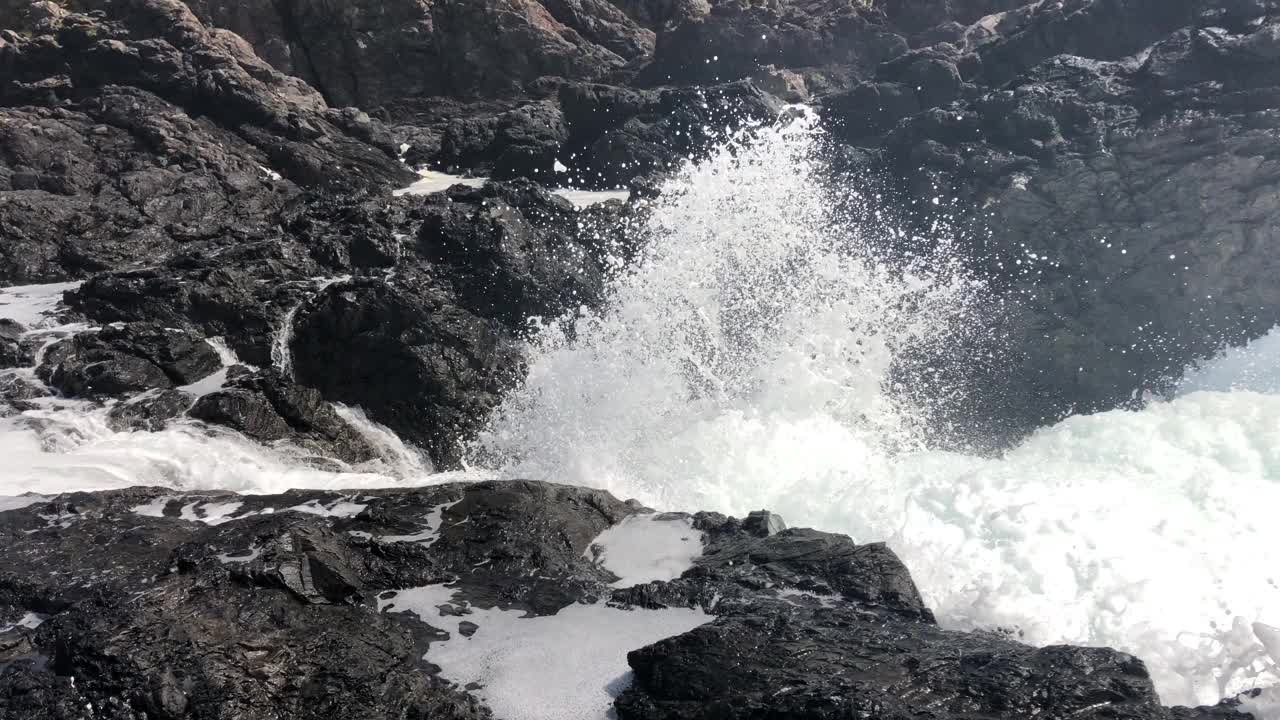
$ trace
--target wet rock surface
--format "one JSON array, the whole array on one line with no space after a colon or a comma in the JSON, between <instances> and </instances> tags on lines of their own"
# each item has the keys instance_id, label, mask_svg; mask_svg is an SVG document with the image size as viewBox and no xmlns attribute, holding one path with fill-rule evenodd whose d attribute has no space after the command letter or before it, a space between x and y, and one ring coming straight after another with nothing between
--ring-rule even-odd
<instances>
[{"instance_id":1,"label":"wet rock surface","mask_svg":"<svg viewBox=\"0 0 1280 720\"><path fill-rule=\"evenodd\" d=\"M1134 395L1167 389L1189 362L1263 334L1280 321L1280 297L1269 247L1277 229L1271 189L1277 181L1275 99L1280 80L1267 54L1277 27L1264 4L1130 3L1048 3L1004 16L974 55L944 43L880 66L875 80L826 101L829 120L842 140L868 149L857 170L886 176L900 188L899 202L931 224L941 218L966 236L976 275L993 279L990 340L935 363L948 367L936 376L940 386L970 387L968 406L954 411L981 436L1013 435L1072 413L1123 407Z\"/></svg>"},{"instance_id":2,"label":"wet rock surface","mask_svg":"<svg viewBox=\"0 0 1280 720\"><path fill-rule=\"evenodd\" d=\"M394 609L397 592L445 583L454 589L454 607L523 609L528 622L581 603L641 614L663 607L698 607L710 614L697 629L618 656L636 675L615 706L622 718L769 717L916 717L923 706L934 717L1057 717L1208 718L1230 709L1163 709L1139 659L1106 649L1063 647L1036 649L996 635L938 629L901 562L883 545L855 545L845 536L785 528L776 515L737 519L711 514L684 516L704 537L703 552L678 579L611 588L616 576L588 552L602 532L645 510L601 491L531 482L505 481L347 494L301 490L282 495L184 494L155 487L34 499L28 507L0 513L0 628L0 710L13 717L54 718L90 705L109 718L202 717L205 707L242 717L491 718L489 710L448 678L449 668L433 664L432 647L486 633L488 620L423 617Z\"/></svg>"}]
</instances>

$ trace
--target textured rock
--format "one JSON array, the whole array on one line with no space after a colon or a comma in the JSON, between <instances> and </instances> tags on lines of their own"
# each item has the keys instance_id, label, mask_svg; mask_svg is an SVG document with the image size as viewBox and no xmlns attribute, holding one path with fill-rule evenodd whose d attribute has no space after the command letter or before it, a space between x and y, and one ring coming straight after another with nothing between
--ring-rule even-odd
<instances>
[{"instance_id":1,"label":"textured rock","mask_svg":"<svg viewBox=\"0 0 1280 720\"><path fill-rule=\"evenodd\" d=\"M456 622L379 609L406 589L446 582L454 589L452 613L492 607L525 611L525 622L582 603L616 608L700 607L714 616L707 625L628 653L635 683L616 702L621 718L917 717L922 706L939 719L1030 716L1193 720L1232 716L1233 708L1161 708L1141 660L1104 648L1049 647L1037 650L996 634L947 632L934 625L901 562L881 545L859 546L842 536L797 529L766 532L757 513L745 521L706 513L692 517L707 539L703 557L677 580L611 589L612 574L587 555L599 533L644 509L601 491L531 482L506 481L344 494L310 490L273 496L181 495L155 488L60 496L0 514L0 621L0 714L37 720L72 716L85 706L114 718L181 717L208 703L239 717L491 718L468 688L445 682L431 663L432 643L494 631L480 614ZM35 629L9 624L31 611L45 617Z\"/></svg>"},{"instance_id":2,"label":"textured rock","mask_svg":"<svg viewBox=\"0 0 1280 720\"><path fill-rule=\"evenodd\" d=\"M199 398L188 412L191 417L213 424L229 427L252 439L268 443L287 441L290 445L315 452L322 456L354 464L377 458L377 451L359 431L339 416L317 390L294 383L274 372L265 371L256 373L246 373L230 380L225 387Z\"/></svg>"},{"instance_id":3,"label":"textured rock","mask_svg":"<svg viewBox=\"0 0 1280 720\"><path fill-rule=\"evenodd\" d=\"M133 0L115 3L85 3L94 15L52 13L22 34L11 33L0 44L0 218L9 239L0 250L0 278L7 282L54 280L123 267L173 251L179 243L225 234L260 235L275 222L274 215L302 187L383 187L406 184L412 175L395 161L390 135L362 113L331 110L313 89L266 66L236 35L204 27L178 0Z\"/></svg>"},{"instance_id":4,"label":"textured rock","mask_svg":"<svg viewBox=\"0 0 1280 720\"><path fill-rule=\"evenodd\" d=\"M1263 22L1259 4L1250 22L1240 6L1231 11L1233 29L1194 27L1178 30L1135 58L1116 62L1062 55L1035 66L1003 88L988 90L967 84L947 109L935 108L908 79L892 79L908 58L881 67L882 81L833 100L827 107L843 140L872 149L857 172L887 173L902 187L901 202L931 224L936 216L968 228L974 271L995 281L987 339L929 361L938 384L916 383L922 397L937 397L938 385L968 388L967 408L940 408L976 437L1011 436L1068 414L1120 407L1144 389L1162 390L1191 361L1263 333L1280 321L1280 294L1273 255L1265 250L1277 233L1274 191L1280 179L1273 156L1280 140L1274 115L1280 79L1268 57L1277 26ZM1139 26L1126 50L1142 50L1140 41L1164 14L1148 22L1138 3L1098 3L1055 17L1071 24L1107 15L1119 28ZM1126 51L1103 41L1125 35L1114 29L1088 46L1102 56ZM942 64L946 57L930 50L917 58ZM991 40L989 54L1015 40ZM1184 21L1196 6L1168 21Z\"/></svg>"},{"instance_id":5,"label":"textured rock","mask_svg":"<svg viewBox=\"0 0 1280 720\"><path fill-rule=\"evenodd\" d=\"M751 3L735 1L714 3L709 14L681 22L658 33L653 62L644 69L642 77L652 83L715 83L749 77L763 65L792 68L840 64L864 71L907 50L906 40L887 25L875 4L856 0L815 0L804 2Z\"/></svg>"},{"instance_id":6,"label":"textured rock","mask_svg":"<svg viewBox=\"0 0 1280 720\"><path fill-rule=\"evenodd\" d=\"M372 108L422 96L496 97L512 93L544 75L592 80L652 51L653 33L604 0L495 0L428 3L417 0L370 1L360 0L335 4L312 0L250 7L216 0L194 0L191 8L204 20L242 35L278 70L297 76L319 90L331 104Z\"/></svg>"},{"instance_id":7,"label":"textured rock","mask_svg":"<svg viewBox=\"0 0 1280 720\"><path fill-rule=\"evenodd\" d=\"M11 320L0 319L0 369L30 366L34 363L34 355L27 344L23 342L22 337L26 330L21 324Z\"/></svg>"},{"instance_id":8,"label":"textured rock","mask_svg":"<svg viewBox=\"0 0 1280 720\"><path fill-rule=\"evenodd\" d=\"M437 467L454 467L461 453L460 441L470 436L497 403L502 392L522 376L522 361L518 349L502 326L456 306L448 292L426 286L412 276L398 276L389 280L357 280L323 292L298 320L292 345L297 378L334 400L361 406L372 418L425 448ZM333 349L340 348L341 362L333 362Z\"/></svg>"},{"instance_id":9,"label":"textured rock","mask_svg":"<svg viewBox=\"0 0 1280 720\"><path fill-rule=\"evenodd\" d=\"M145 393L113 406L108 413L108 424L117 431L140 430L155 432L162 429L172 420L181 416L191 408L197 398L180 390L164 390Z\"/></svg>"},{"instance_id":10,"label":"textured rock","mask_svg":"<svg viewBox=\"0 0 1280 720\"><path fill-rule=\"evenodd\" d=\"M201 338L188 332L145 323L134 323L121 326L109 326L96 333L84 333L57 343L47 350L37 371L41 378L62 392L73 397L100 398L117 396L153 389L164 389L192 383L211 374L221 366L217 353Z\"/></svg>"}]
</instances>

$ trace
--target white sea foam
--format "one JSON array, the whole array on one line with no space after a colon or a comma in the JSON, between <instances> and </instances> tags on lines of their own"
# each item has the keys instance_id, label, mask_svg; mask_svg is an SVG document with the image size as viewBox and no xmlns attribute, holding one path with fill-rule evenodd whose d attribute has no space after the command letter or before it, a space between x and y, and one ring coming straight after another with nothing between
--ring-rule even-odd
<instances>
[{"instance_id":1,"label":"white sea foam","mask_svg":"<svg viewBox=\"0 0 1280 720\"><path fill-rule=\"evenodd\" d=\"M679 608L659 610L624 610L601 605L573 604L548 617L525 617L525 611L478 608L455 599L455 590L442 584L397 591L393 597L379 599L380 611L412 612L424 621L451 634L447 641L432 643L425 659L439 666L443 677L460 685L480 684L476 694L503 720L603 720L610 716L613 700L630 685L631 677L625 653L665 638L684 633L713 619L700 610ZM458 627L465 621L479 626L470 637L463 636ZM441 614L440 607L446 605L465 612L462 616Z\"/></svg>"},{"instance_id":2,"label":"white sea foam","mask_svg":"<svg viewBox=\"0 0 1280 720\"><path fill-rule=\"evenodd\" d=\"M585 554L596 559L601 565L619 578L613 587L627 587L650 582L671 580L679 577L687 570L693 567L694 561L702 555L703 533L693 528L691 520L683 516L670 516L659 514L642 514L628 517L602 532L591 544Z\"/></svg>"},{"instance_id":3,"label":"white sea foam","mask_svg":"<svg viewBox=\"0 0 1280 720\"><path fill-rule=\"evenodd\" d=\"M337 489L377 488L408 483L407 476L394 472L332 472L306 465L304 452L286 447L266 447L229 432L182 420L159 432L113 431L107 423L107 409L83 402L61 400L46 402L44 407L0 420L0 456L5 460L0 476L0 496L17 495L34 489L46 494L147 485L165 486L183 490L219 489L250 493L277 493L292 488Z\"/></svg>"},{"instance_id":4,"label":"white sea foam","mask_svg":"<svg viewBox=\"0 0 1280 720\"><path fill-rule=\"evenodd\" d=\"M0 288L0 317L15 320L29 329L45 327L53 323L52 316L62 301L63 293L78 288L81 282L68 282L36 285L14 286Z\"/></svg>"},{"instance_id":5,"label":"white sea foam","mask_svg":"<svg viewBox=\"0 0 1280 720\"><path fill-rule=\"evenodd\" d=\"M456 185L463 185L469 187L482 187L489 179L482 177L462 177L434 171L420 171L421 178L408 186L394 191L393 195L423 195L440 193ZM630 196L630 190L613 190L597 191L572 188L554 188L550 191L565 198L578 207L584 207L612 200L626 201Z\"/></svg>"},{"instance_id":6,"label":"white sea foam","mask_svg":"<svg viewBox=\"0 0 1280 720\"><path fill-rule=\"evenodd\" d=\"M30 629L38 628L49 616L38 613L28 612L15 623L4 626L0 626L0 633L8 632L19 627Z\"/></svg>"},{"instance_id":7,"label":"white sea foam","mask_svg":"<svg viewBox=\"0 0 1280 720\"><path fill-rule=\"evenodd\" d=\"M505 401L473 455L504 465L506 473L602 487L655 507L710 509L739 515L763 507L779 512L792 524L846 532L861 542L886 540L902 557L943 624L953 628L1018 628L1027 642L1107 645L1130 651L1146 660L1164 700L1171 703L1209 702L1249 686L1278 682L1252 622L1280 623L1280 521L1280 396L1254 392L1193 392L1143 410L1073 417L1039 432L999 460L930 450L912 408L895 389L888 369L904 347L942 337L967 321L980 287L966 281L941 254L906 270L881 262L875 238L895 235L891 228L866 226L873 213L854 219L832 216L851 199L822 186L811 159L817 147L812 132L792 127L722 152L668 182L654 210L653 239L636 268L616 285L608 311L578 318L570 335L549 324L534 344L527 383ZM1199 372L1225 390L1240 373L1230 355ZM1277 371L1277 348L1261 343L1253 367Z\"/></svg>"},{"instance_id":8,"label":"white sea foam","mask_svg":"<svg viewBox=\"0 0 1280 720\"><path fill-rule=\"evenodd\" d=\"M199 398L222 389L225 385L230 368L240 363L239 359L235 352L227 345L222 337L215 337L206 339L207 344L215 350L219 357L221 364L221 368L208 376L196 382L177 388Z\"/></svg>"}]
</instances>

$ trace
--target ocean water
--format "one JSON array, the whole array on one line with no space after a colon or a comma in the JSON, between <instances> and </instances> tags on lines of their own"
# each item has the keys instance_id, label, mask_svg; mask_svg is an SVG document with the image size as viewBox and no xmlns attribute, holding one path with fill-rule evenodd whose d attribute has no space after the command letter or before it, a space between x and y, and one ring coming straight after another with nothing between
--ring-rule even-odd
<instances>
[{"instance_id":1,"label":"ocean water","mask_svg":"<svg viewBox=\"0 0 1280 720\"><path fill-rule=\"evenodd\" d=\"M965 275L944 231L918 241L894 227L869 190L827 187L820 170L821 132L803 111L791 123L753 131L668 181L653 210L649 247L614 285L606 310L572 318L572 334L549 322L530 345L530 377L503 405L468 452L471 469L462 473L433 474L412 450L352 408L346 414L385 448L383 460L337 472L315 469L296 448L261 446L187 422L156 433L111 431L104 409L71 400L44 400L37 409L0 419L0 496L157 484L178 488L273 492L289 487L366 488L497 477L528 477L600 487L664 510L777 511L791 524L847 533L860 542L885 541L903 558L944 627L1003 629L1031 644L1078 643L1118 647L1145 659L1167 704L1209 703L1249 687L1280 685L1275 627L1280 621L1280 332L1190 367L1178 393L1143 408L1064 418L998 458L932 450L923 407L902 390L891 371L896 359L923 348L937 351L972 327L986 291L981 279ZM14 305L38 326L58 297L26 287ZM902 246L919 247L912 260L902 260ZM0 509L24 502L0 498Z\"/></svg>"}]
</instances>

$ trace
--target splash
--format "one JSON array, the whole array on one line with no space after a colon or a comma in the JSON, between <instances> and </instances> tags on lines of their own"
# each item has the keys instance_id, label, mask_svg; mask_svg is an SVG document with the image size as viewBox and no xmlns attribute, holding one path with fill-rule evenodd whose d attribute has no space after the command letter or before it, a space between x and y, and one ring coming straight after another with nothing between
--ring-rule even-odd
<instances>
[{"instance_id":1,"label":"splash","mask_svg":"<svg viewBox=\"0 0 1280 720\"><path fill-rule=\"evenodd\" d=\"M777 511L793 524L846 532L860 542L887 541L901 555L946 627L1003 629L1033 644L1067 642L1118 647L1144 658L1166 703L1210 703L1238 690L1280 682L1252 623L1279 620L1280 594L1274 560L1280 540L1280 397L1250 392L1197 392L1147 409L1068 418L998 459L931 450L922 407L894 371L895 361L923 349L942 350L976 321L984 288L960 272L945 237L920 242L894 229L858 189L832 188L821 179L821 134L806 117L741 138L669 181L652 210L650 242L638 263L617 282L606 310L543 327L533 344L527 383L504 402L471 454L504 473L601 487L656 507L712 509L740 515L762 507Z\"/></svg>"},{"instance_id":2,"label":"splash","mask_svg":"<svg viewBox=\"0 0 1280 720\"><path fill-rule=\"evenodd\" d=\"M281 318L279 327L273 332L270 354L273 367L286 377L293 378L292 343L297 315L304 305L326 289L336 284L351 280L350 274L327 278L320 277L311 279L312 287L306 292L291 306Z\"/></svg>"}]
</instances>

